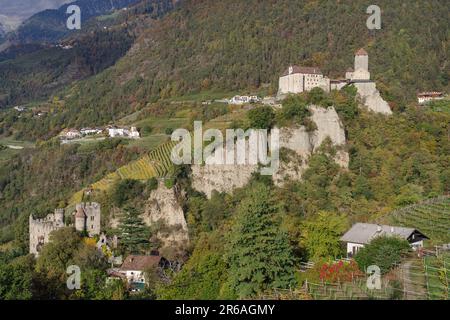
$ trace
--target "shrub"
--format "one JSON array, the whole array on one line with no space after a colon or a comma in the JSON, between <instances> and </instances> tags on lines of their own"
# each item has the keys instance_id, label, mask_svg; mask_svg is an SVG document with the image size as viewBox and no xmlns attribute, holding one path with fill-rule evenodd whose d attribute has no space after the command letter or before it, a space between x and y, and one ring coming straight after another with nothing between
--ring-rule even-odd
<instances>
[{"instance_id":1,"label":"shrub","mask_svg":"<svg viewBox=\"0 0 450 320\"><path fill-rule=\"evenodd\" d=\"M355 259L361 270L366 270L367 267L374 265L380 267L381 273L385 274L395 266L395 264L399 263L404 255L409 251L410 247L407 241L397 237L385 237L379 237L373 240L367 245L359 250L355 257Z\"/></svg>"},{"instance_id":2,"label":"shrub","mask_svg":"<svg viewBox=\"0 0 450 320\"><path fill-rule=\"evenodd\" d=\"M247 115L250 123L249 124L251 128L258 129L270 129L273 125L275 116L274 112L271 107L267 106L263 106L265 107L256 108L249 111Z\"/></svg>"}]
</instances>

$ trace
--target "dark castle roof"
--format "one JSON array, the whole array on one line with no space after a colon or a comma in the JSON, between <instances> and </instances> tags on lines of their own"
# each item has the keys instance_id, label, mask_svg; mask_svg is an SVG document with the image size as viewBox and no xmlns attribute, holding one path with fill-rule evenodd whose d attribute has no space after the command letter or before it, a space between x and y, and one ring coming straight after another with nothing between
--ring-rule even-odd
<instances>
[{"instance_id":1,"label":"dark castle roof","mask_svg":"<svg viewBox=\"0 0 450 320\"><path fill-rule=\"evenodd\" d=\"M293 65L286 69L286 70L282 75L282 76L286 76L290 74L296 74L300 73L305 74L322 74L321 70L317 67L302 67L295 65ZM289 72L291 67L292 67L292 73Z\"/></svg>"}]
</instances>

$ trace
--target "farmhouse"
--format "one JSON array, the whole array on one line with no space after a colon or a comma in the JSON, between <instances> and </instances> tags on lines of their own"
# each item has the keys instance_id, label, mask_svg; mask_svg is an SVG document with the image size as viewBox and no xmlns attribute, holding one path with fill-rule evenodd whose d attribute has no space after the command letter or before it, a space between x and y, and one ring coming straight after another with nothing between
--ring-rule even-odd
<instances>
[{"instance_id":1,"label":"farmhouse","mask_svg":"<svg viewBox=\"0 0 450 320\"><path fill-rule=\"evenodd\" d=\"M430 101L436 100L440 100L444 99L444 94L441 92L422 92L417 95L418 103L421 104L425 104Z\"/></svg>"},{"instance_id":2,"label":"farmhouse","mask_svg":"<svg viewBox=\"0 0 450 320\"><path fill-rule=\"evenodd\" d=\"M162 268L166 265L167 260L162 257L158 255L130 255L126 257L126 258L121 267L117 271L120 275L126 279L131 287L139 288L143 287L146 283L145 276L145 272L154 269Z\"/></svg>"},{"instance_id":3,"label":"farmhouse","mask_svg":"<svg viewBox=\"0 0 450 320\"><path fill-rule=\"evenodd\" d=\"M59 135L59 137L65 139L69 140L79 138L81 137L81 134L79 130L75 129L64 129Z\"/></svg>"},{"instance_id":4,"label":"farmhouse","mask_svg":"<svg viewBox=\"0 0 450 320\"><path fill-rule=\"evenodd\" d=\"M255 103L260 102L260 98L256 96L240 96L238 95L229 100L228 104L240 105L248 103Z\"/></svg>"},{"instance_id":5,"label":"farmhouse","mask_svg":"<svg viewBox=\"0 0 450 320\"><path fill-rule=\"evenodd\" d=\"M82 128L80 131L81 135L85 136L88 135L95 135L100 134L104 131L100 128Z\"/></svg>"},{"instance_id":6,"label":"farmhouse","mask_svg":"<svg viewBox=\"0 0 450 320\"><path fill-rule=\"evenodd\" d=\"M347 255L350 257L356 254L360 248L371 242L375 238L381 236L396 236L408 241L414 250L423 246L423 240L429 238L416 229L412 228L393 226L362 223L357 223L341 237L341 241L345 242L347 246Z\"/></svg>"},{"instance_id":7,"label":"farmhouse","mask_svg":"<svg viewBox=\"0 0 450 320\"><path fill-rule=\"evenodd\" d=\"M140 137L140 135L136 127L131 127L131 129L125 128L112 127L108 128L108 134L111 138L118 137L126 137L134 139L139 139Z\"/></svg>"}]
</instances>

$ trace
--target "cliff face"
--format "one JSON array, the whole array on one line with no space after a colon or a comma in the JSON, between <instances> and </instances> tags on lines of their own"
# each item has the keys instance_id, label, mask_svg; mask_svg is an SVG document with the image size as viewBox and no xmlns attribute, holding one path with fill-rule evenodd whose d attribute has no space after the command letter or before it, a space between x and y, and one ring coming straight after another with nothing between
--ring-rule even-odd
<instances>
[{"instance_id":1,"label":"cliff face","mask_svg":"<svg viewBox=\"0 0 450 320\"><path fill-rule=\"evenodd\" d=\"M280 168L273 176L274 182L278 185L282 185L287 179L296 180L301 179L301 175L307 167L308 158L322 143L328 136L336 147L345 145L346 141L344 128L334 108L327 109L311 105L310 110L312 114L311 119L317 126L317 130L308 133L304 127L292 128L280 128L280 148L285 148L292 151L296 156L290 157L288 161L280 164ZM253 165L192 165L192 184L193 188L204 193L210 198L213 190L230 193L236 188L242 187L247 184L253 172L257 170L259 166ZM344 168L348 168L349 158L347 152L338 149L335 161Z\"/></svg>"},{"instance_id":2,"label":"cliff face","mask_svg":"<svg viewBox=\"0 0 450 320\"><path fill-rule=\"evenodd\" d=\"M181 250L185 248L189 241L188 230L184 214L181 206L177 201L177 190L173 188L168 189L161 180L157 189L152 191L149 198L146 203L145 210L142 216L145 223L153 229L157 230L156 237L161 243L161 251L168 249L172 249L176 248Z\"/></svg>"},{"instance_id":3,"label":"cliff face","mask_svg":"<svg viewBox=\"0 0 450 320\"><path fill-rule=\"evenodd\" d=\"M388 103L382 98L379 91L377 90L375 82L366 82L362 83L354 83L354 85L357 89L359 97L360 97L363 103L369 110L387 115L391 115L392 113Z\"/></svg>"}]
</instances>

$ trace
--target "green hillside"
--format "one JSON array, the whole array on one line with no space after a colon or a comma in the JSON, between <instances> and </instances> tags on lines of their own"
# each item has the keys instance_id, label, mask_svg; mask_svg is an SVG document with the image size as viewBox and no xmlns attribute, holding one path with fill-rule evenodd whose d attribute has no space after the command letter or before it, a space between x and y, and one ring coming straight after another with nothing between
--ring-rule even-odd
<instances>
[{"instance_id":1,"label":"green hillside","mask_svg":"<svg viewBox=\"0 0 450 320\"><path fill-rule=\"evenodd\" d=\"M170 159L171 150L176 143L171 141L161 145L154 150L139 159L117 169L116 171L109 174L100 180L90 185L89 188L94 191L105 191L110 189L116 183L121 180L129 179L136 180L148 180L155 177L167 177L173 170L173 165ZM73 195L68 204L74 204L82 201L84 192L86 190L81 190Z\"/></svg>"},{"instance_id":2,"label":"green hillside","mask_svg":"<svg viewBox=\"0 0 450 320\"><path fill-rule=\"evenodd\" d=\"M67 101L69 117L81 117L85 122L106 120L112 114L102 115L95 119L84 118L80 110L88 109L94 105L98 108L108 107L110 112L123 114L129 104L144 105L150 100L181 95L207 89L238 90L242 91L264 87L268 93L276 93L279 76L290 63L319 66L329 77L343 77L346 70L353 65L353 53L360 47L365 47L370 54L370 69L384 95L396 108L414 100L417 91L431 89L440 90L448 87L449 74L448 63L448 32L447 1L412 1L407 5L397 1L381 1L377 4L383 9L382 30L370 31L365 27L367 2L362 0L348 2L283 0L279 1L233 1L190 0L163 19L147 28L137 41L138 46L116 65L102 74L76 85ZM102 95L92 94L91 88L96 88ZM425 25L416 21L429 21Z\"/></svg>"},{"instance_id":3,"label":"green hillside","mask_svg":"<svg viewBox=\"0 0 450 320\"><path fill-rule=\"evenodd\" d=\"M382 223L415 228L419 230L429 237L432 242L436 244L441 244L450 243L450 196L443 196L399 209L389 214L378 221Z\"/></svg>"}]
</instances>

